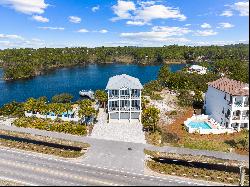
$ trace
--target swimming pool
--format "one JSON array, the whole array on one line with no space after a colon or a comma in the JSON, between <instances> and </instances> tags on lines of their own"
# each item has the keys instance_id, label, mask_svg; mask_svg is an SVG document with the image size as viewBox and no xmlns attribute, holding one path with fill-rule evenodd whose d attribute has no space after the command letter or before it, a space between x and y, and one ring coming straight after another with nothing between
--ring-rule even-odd
<instances>
[{"instance_id":1,"label":"swimming pool","mask_svg":"<svg viewBox=\"0 0 250 187\"><path fill-rule=\"evenodd\" d=\"M202 121L192 121L187 125L190 126L192 128L193 128L200 129L198 128L205 129L212 129L209 124L206 123L208 122Z\"/></svg>"}]
</instances>

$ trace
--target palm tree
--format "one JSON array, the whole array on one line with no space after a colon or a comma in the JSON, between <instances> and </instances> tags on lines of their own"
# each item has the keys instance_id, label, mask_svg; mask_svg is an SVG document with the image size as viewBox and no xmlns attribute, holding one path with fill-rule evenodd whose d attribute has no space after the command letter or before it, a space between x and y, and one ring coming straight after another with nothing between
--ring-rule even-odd
<instances>
[{"instance_id":1,"label":"palm tree","mask_svg":"<svg viewBox=\"0 0 250 187\"><path fill-rule=\"evenodd\" d=\"M159 118L160 110L154 107L150 106L150 107L144 110L143 109L142 116L142 124L148 129L153 129L153 132L155 132L156 126L157 122L158 124Z\"/></svg>"},{"instance_id":2,"label":"palm tree","mask_svg":"<svg viewBox=\"0 0 250 187\"><path fill-rule=\"evenodd\" d=\"M105 108L106 107L105 104L108 100L108 96L106 92L103 90L96 90L95 94L95 98L101 103L101 107L102 106Z\"/></svg>"}]
</instances>

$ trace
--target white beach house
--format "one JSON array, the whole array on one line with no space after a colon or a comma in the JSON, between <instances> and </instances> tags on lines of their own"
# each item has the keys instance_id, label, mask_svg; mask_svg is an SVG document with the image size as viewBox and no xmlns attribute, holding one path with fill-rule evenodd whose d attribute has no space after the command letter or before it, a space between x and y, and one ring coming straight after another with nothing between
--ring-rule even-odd
<instances>
[{"instance_id":1,"label":"white beach house","mask_svg":"<svg viewBox=\"0 0 250 187\"><path fill-rule=\"evenodd\" d=\"M108 111L109 119L111 120L113 119L122 120L126 119L130 121L133 119L137 119L141 122L141 114L142 110L141 105L141 91L143 88L142 84L140 83L139 79L133 77L125 74L120 75L114 76L110 78L106 87L106 89L108 93Z\"/></svg>"},{"instance_id":2,"label":"white beach house","mask_svg":"<svg viewBox=\"0 0 250 187\"><path fill-rule=\"evenodd\" d=\"M233 128L238 131L243 128L249 129L249 85L238 81L226 78L221 78L217 80L208 83L208 89L205 96L205 103L204 107L206 114L210 116L226 128Z\"/></svg>"},{"instance_id":3,"label":"white beach house","mask_svg":"<svg viewBox=\"0 0 250 187\"><path fill-rule=\"evenodd\" d=\"M203 75L201 74L206 74L207 72L207 68L202 66L197 65L193 65L189 67L187 72L190 73L194 73L194 72Z\"/></svg>"}]
</instances>

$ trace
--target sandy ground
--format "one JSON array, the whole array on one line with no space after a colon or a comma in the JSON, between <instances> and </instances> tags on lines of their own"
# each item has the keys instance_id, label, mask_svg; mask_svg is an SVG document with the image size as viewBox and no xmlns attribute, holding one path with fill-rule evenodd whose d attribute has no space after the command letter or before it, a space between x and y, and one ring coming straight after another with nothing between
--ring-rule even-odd
<instances>
[{"instance_id":1,"label":"sandy ground","mask_svg":"<svg viewBox=\"0 0 250 187\"><path fill-rule=\"evenodd\" d=\"M159 109L160 109L160 119L159 123L165 124L169 124L173 122L173 118L172 120L168 115L165 114L168 112L174 111L174 110L178 111L177 100L176 94L174 93L172 93L168 90L164 89L159 93L163 99L164 100L150 100L150 101L149 105L154 106Z\"/></svg>"},{"instance_id":2,"label":"sandy ground","mask_svg":"<svg viewBox=\"0 0 250 187\"><path fill-rule=\"evenodd\" d=\"M17 118L11 118L0 116L0 124L7 125L7 126L11 126L12 122Z\"/></svg>"}]
</instances>

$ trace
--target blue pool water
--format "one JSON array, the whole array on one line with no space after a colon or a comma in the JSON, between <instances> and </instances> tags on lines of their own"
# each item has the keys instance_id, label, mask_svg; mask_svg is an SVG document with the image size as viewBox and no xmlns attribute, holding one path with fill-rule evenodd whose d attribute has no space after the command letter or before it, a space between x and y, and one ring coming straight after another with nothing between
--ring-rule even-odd
<instances>
[{"instance_id":1,"label":"blue pool water","mask_svg":"<svg viewBox=\"0 0 250 187\"><path fill-rule=\"evenodd\" d=\"M207 123L203 121L199 122L198 122L193 121L189 123L188 126L190 126L192 128L196 128L199 129L197 128L208 129L212 129Z\"/></svg>"}]
</instances>

